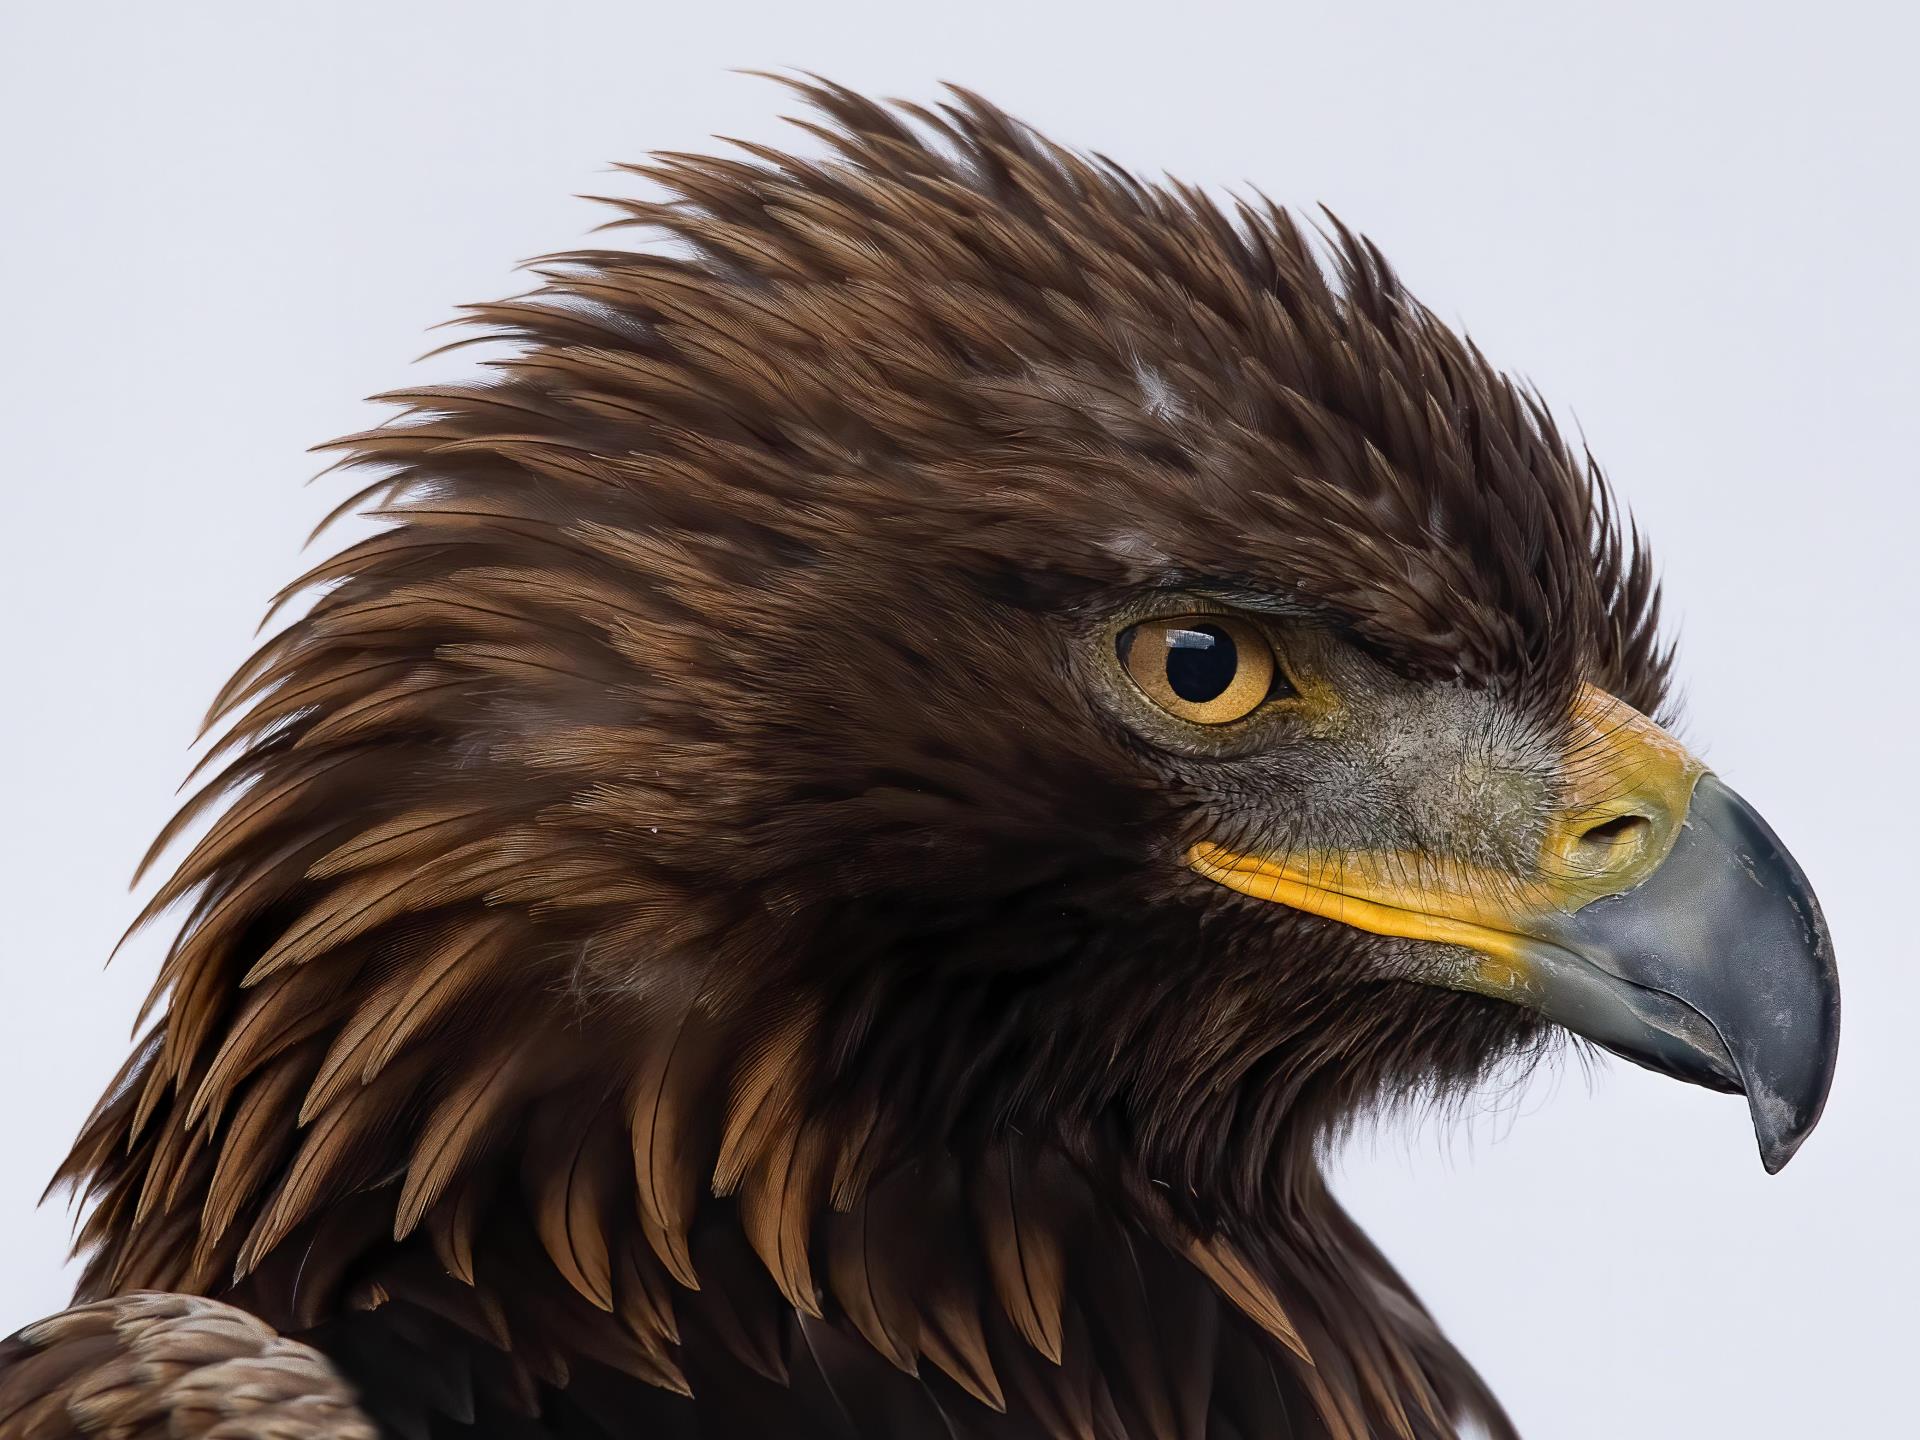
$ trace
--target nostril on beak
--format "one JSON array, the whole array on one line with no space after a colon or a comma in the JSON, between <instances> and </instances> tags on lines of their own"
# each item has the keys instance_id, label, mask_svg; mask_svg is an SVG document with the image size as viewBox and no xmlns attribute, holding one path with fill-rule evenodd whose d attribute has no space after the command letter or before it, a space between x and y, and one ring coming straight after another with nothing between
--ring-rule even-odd
<instances>
[{"instance_id":1,"label":"nostril on beak","mask_svg":"<svg viewBox=\"0 0 1920 1440\"><path fill-rule=\"evenodd\" d=\"M1618 868L1636 859L1652 837L1653 825L1648 817L1634 813L1624 813L1611 817L1588 828L1575 840L1575 853L1583 864L1596 873Z\"/></svg>"}]
</instances>

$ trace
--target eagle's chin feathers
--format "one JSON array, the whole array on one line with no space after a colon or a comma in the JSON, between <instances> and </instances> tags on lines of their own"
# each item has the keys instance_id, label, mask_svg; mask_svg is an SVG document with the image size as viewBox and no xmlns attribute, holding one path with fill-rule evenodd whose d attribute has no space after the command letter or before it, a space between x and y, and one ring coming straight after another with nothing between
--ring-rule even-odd
<instances>
[{"instance_id":1,"label":"eagle's chin feathers","mask_svg":"<svg viewBox=\"0 0 1920 1440\"><path fill-rule=\"evenodd\" d=\"M1666 683L1648 567L1542 409L1407 296L1373 249L1335 227L1331 277L1287 214L1154 187L1051 146L971 96L940 112L893 112L819 85L833 159L666 157L643 171L667 196L617 205L685 253L579 252L548 263L539 292L474 314L512 349L487 382L402 391L397 421L341 443L388 527L314 569L312 609L269 641L220 698L225 768L161 842L231 797L150 909L192 905L153 994L158 1020L86 1127L62 1175L90 1200L83 1298L145 1288L223 1297L332 1357L395 1434L539 1415L548 1432L728 1435L1449 1436L1463 1419L1509 1434L1497 1405L1325 1189L1317 1147L1384 1097L1448 1095L1542 1041L1542 1025L1512 1005L1414 984L1378 937L1243 904L1168 861L1198 823L1174 760L1151 754L1072 683L1076 638L1111 598L1201 582L1274 596L1401 675L1487 689L1550 714L1584 681L1651 712Z\"/></svg>"}]
</instances>

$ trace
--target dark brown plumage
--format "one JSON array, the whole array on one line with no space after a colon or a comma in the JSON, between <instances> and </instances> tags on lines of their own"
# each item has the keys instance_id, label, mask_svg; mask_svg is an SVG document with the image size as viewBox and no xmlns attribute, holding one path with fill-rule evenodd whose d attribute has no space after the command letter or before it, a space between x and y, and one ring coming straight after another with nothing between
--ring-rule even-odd
<instances>
[{"instance_id":1,"label":"dark brown plumage","mask_svg":"<svg viewBox=\"0 0 1920 1440\"><path fill-rule=\"evenodd\" d=\"M1534 1011L1422 981L1408 944L1249 901L1179 863L1194 840L1360 813L1365 766L1324 737L1257 755L1156 747L1102 702L1087 638L1127 605L1171 589L1253 598L1374 697L1466 696L1521 753L1559 754L1581 685L1655 712L1667 686L1648 561L1543 408L1407 295L1374 247L1333 222L1322 255L1285 211L1150 184L1053 146L964 91L939 110L885 109L827 84L806 87L831 158L666 156L637 168L666 198L611 203L667 246L554 256L533 295L471 311L484 336L513 342L482 382L398 391L399 419L336 444L388 526L289 587L314 603L243 666L212 712L235 720L206 787L156 845L225 804L148 912L190 907L150 1001L156 1020L86 1126L60 1176L86 1197L84 1303L143 1289L217 1298L319 1355L391 1435L1448 1436L1463 1419L1509 1435L1498 1406L1324 1187L1316 1147L1380 1102L1452 1093L1549 1036ZM23 1420L71 1379L50 1361L73 1315L24 1332L0 1389L0 1435L96 1433ZM1493 827L1456 842L1490 865L1505 853ZM1259 821L1229 800L1280 795ZM1349 789L1318 790L1330 755Z\"/></svg>"}]
</instances>

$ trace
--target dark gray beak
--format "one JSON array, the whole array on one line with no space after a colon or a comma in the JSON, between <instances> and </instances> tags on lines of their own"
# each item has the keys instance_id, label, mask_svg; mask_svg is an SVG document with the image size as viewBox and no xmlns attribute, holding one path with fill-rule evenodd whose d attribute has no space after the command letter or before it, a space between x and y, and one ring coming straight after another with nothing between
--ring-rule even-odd
<instances>
[{"instance_id":1,"label":"dark gray beak","mask_svg":"<svg viewBox=\"0 0 1920 1440\"><path fill-rule=\"evenodd\" d=\"M1783 1168L1818 1121L1832 1080L1839 1034L1840 998L1832 947L1820 906L1799 866L1751 805L1709 773L1695 785L1682 827L1665 859L1633 889L1589 903L1535 932L1563 955L1532 952L1546 994L1542 1009L1573 1030L1640 1064L1702 1085L1746 1094L1764 1166L1771 1173Z\"/></svg>"}]
</instances>

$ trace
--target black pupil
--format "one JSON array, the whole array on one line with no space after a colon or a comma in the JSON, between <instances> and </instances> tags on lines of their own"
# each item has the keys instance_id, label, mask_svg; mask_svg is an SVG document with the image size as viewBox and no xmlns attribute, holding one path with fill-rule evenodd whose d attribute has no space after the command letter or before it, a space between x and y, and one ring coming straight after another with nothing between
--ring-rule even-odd
<instances>
[{"instance_id":1,"label":"black pupil","mask_svg":"<svg viewBox=\"0 0 1920 1440\"><path fill-rule=\"evenodd\" d=\"M1175 695L1190 703L1204 703L1215 699L1229 688L1237 671L1237 649L1231 636L1215 625L1202 624L1191 627L1169 630L1166 635L1168 650L1166 668L1168 682Z\"/></svg>"}]
</instances>

